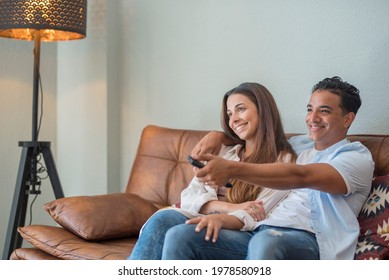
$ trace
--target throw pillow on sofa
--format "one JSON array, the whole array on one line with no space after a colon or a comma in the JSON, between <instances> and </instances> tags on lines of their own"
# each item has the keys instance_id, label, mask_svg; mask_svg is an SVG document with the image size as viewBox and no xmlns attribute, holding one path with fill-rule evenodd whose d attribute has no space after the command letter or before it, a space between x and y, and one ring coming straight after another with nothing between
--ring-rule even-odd
<instances>
[{"instance_id":1,"label":"throw pillow on sofa","mask_svg":"<svg viewBox=\"0 0 389 280\"><path fill-rule=\"evenodd\" d=\"M373 180L371 191L358 217L358 220L360 224L360 235L358 241L355 259L361 260L368 259L389 259L389 175L377 177Z\"/></svg>"},{"instance_id":2,"label":"throw pillow on sofa","mask_svg":"<svg viewBox=\"0 0 389 280\"><path fill-rule=\"evenodd\" d=\"M44 208L58 224L83 239L88 240L105 240L125 237L136 236L145 222L157 209L154 205L134 194L124 193L109 194L90 196L78 196L61 198L45 204Z\"/></svg>"}]
</instances>

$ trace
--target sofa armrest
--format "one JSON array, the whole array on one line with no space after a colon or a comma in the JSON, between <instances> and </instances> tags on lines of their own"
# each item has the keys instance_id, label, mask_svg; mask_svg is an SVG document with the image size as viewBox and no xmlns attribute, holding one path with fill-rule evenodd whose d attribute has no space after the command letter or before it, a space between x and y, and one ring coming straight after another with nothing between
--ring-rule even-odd
<instances>
[{"instance_id":1,"label":"sofa armrest","mask_svg":"<svg viewBox=\"0 0 389 280\"><path fill-rule=\"evenodd\" d=\"M103 240L133 236L138 234L141 227L152 214L158 210L156 206L134 194L128 193L116 193L112 194L89 196L77 196L58 199L45 204L44 208L58 224L81 238L88 240Z\"/></svg>"},{"instance_id":2,"label":"sofa armrest","mask_svg":"<svg viewBox=\"0 0 389 280\"><path fill-rule=\"evenodd\" d=\"M58 258L47 253L37 248L18 248L11 254L10 259L11 260L60 260L60 258Z\"/></svg>"},{"instance_id":3,"label":"sofa armrest","mask_svg":"<svg viewBox=\"0 0 389 280\"><path fill-rule=\"evenodd\" d=\"M43 225L27 225L29 226L19 227L18 231L25 241L36 247L33 255L32 252L26 253L27 248L20 248L15 250L12 256L14 259L17 252L19 258L23 258L32 259L37 258L36 250L39 249L41 252L39 257L43 259L49 259L56 258L68 260L125 260L130 254L137 239L136 237L121 238L112 240L98 241L88 241L80 238L62 227Z\"/></svg>"}]
</instances>

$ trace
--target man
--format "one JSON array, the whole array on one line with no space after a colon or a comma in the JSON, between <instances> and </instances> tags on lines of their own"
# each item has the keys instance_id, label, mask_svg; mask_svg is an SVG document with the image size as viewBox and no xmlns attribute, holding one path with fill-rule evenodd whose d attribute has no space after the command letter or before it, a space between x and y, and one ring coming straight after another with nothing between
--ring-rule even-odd
<instances>
[{"instance_id":1,"label":"man","mask_svg":"<svg viewBox=\"0 0 389 280\"><path fill-rule=\"evenodd\" d=\"M359 232L359 225L356 218L369 192L375 164L368 149L358 142L350 143L346 137L349 128L352 123L361 104L358 89L337 77L324 79L314 86L307 108L306 123L314 147L299 154L296 164L288 163L258 164L228 161L214 155L206 154L199 155L197 159L208 162L205 167L195 172L200 181L212 186L223 186L232 179L277 189L292 189L289 195L259 223L257 228L252 232L232 231L222 229L222 222L215 222L212 216L194 219L189 221L195 227L167 233L165 240L172 239L163 255L164 259L223 259L224 252L235 252L238 259L243 256L247 259L353 259Z\"/></svg>"}]
</instances>

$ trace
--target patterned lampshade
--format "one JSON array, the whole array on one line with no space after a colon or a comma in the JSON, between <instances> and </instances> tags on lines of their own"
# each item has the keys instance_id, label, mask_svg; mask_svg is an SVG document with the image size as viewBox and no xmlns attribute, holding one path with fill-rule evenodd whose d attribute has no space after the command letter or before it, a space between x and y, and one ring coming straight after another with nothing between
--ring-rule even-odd
<instances>
[{"instance_id":1,"label":"patterned lampshade","mask_svg":"<svg viewBox=\"0 0 389 280\"><path fill-rule=\"evenodd\" d=\"M81 39L86 36L87 0L0 0L0 37L28 40L34 40L34 34L36 30L40 30L40 40L45 42L54 41L64 41L68 40Z\"/></svg>"}]
</instances>

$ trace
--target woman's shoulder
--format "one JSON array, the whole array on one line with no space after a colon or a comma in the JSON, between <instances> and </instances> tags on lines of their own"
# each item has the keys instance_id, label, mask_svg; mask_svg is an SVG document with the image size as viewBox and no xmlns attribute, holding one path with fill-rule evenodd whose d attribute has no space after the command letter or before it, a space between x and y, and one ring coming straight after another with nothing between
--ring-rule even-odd
<instances>
[{"instance_id":1,"label":"woman's shoulder","mask_svg":"<svg viewBox=\"0 0 389 280\"><path fill-rule=\"evenodd\" d=\"M225 159L230 160L234 160L239 159L238 155L240 150L243 146L240 144L239 144L232 146L228 146L222 145L220 152L219 151L219 156L223 157Z\"/></svg>"}]
</instances>

